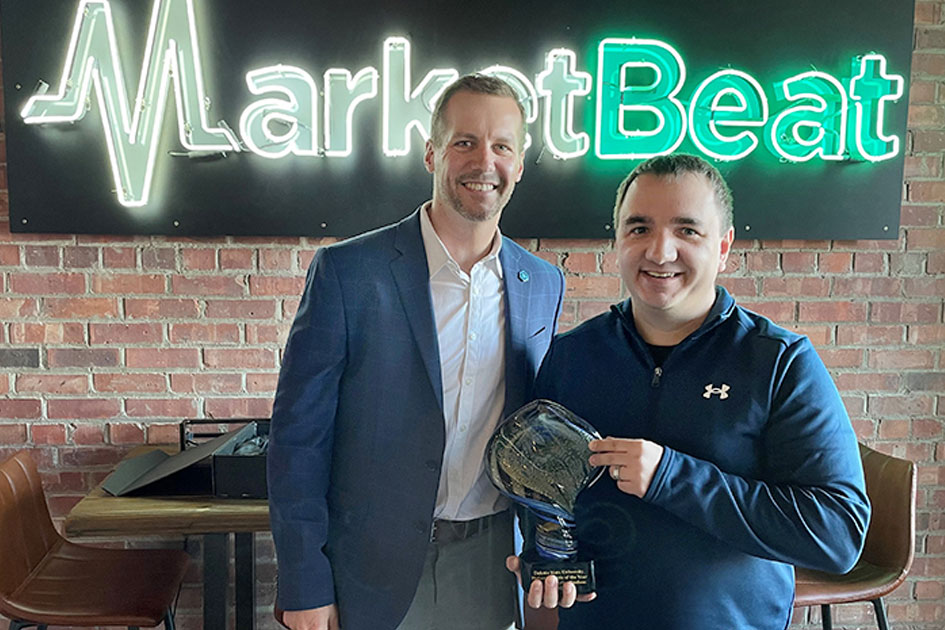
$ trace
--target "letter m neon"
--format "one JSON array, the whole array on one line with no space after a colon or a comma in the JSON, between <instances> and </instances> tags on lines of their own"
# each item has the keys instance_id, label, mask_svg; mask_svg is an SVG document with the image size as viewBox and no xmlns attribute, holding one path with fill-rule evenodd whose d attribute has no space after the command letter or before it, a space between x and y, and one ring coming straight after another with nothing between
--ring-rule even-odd
<instances>
[{"instance_id":1,"label":"letter m neon","mask_svg":"<svg viewBox=\"0 0 945 630\"><path fill-rule=\"evenodd\" d=\"M101 117L118 201L126 207L147 205L169 86L173 81L181 144L189 150L239 151L239 143L225 126L211 127L208 120L192 0L155 0L134 107L129 106L109 2L105 0L82 0L78 8L58 93L34 95L20 112L26 124L74 122L84 117L93 86Z\"/></svg>"}]
</instances>

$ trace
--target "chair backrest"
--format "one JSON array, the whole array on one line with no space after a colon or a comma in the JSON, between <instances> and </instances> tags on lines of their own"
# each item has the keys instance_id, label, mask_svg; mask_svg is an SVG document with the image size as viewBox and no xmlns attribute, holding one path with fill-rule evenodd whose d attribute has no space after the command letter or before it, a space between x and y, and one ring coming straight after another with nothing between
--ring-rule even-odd
<instances>
[{"instance_id":1,"label":"chair backrest","mask_svg":"<svg viewBox=\"0 0 945 630\"><path fill-rule=\"evenodd\" d=\"M53 524L49 514L40 478L35 464L26 451L20 451L0 465L0 598L7 599L25 580L60 537Z\"/></svg>"},{"instance_id":2,"label":"chair backrest","mask_svg":"<svg viewBox=\"0 0 945 630\"><path fill-rule=\"evenodd\" d=\"M872 513L862 558L874 565L900 570L900 579L904 579L912 563L915 545L916 495L916 467L913 462L884 454L861 444L860 450L864 471L867 491L872 507Z\"/></svg>"}]
</instances>

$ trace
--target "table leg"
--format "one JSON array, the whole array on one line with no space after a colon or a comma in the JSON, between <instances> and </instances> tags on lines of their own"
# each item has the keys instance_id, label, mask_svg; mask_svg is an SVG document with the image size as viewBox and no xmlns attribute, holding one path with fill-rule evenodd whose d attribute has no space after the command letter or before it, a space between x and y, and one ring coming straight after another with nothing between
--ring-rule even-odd
<instances>
[{"instance_id":1,"label":"table leg","mask_svg":"<svg viewBox=\"0 0 945 630\"><path fill-rule=\"evenodd\" d=\"M228 570L229 560L227 545L228 541L228 534L205 534L203 538L203 548L204 573L203 588L204 610L204 630L226 630Z\"/></svg>"},{"instance_id":2,"label":"table leg","mask_svg":"<svg viewBox=\"0 0 945 630\"><path fill-rule=\"evenodd\" d=\"M255 624L255 564L254 535L251 531L242 533L235 533L235 562L236 630L254 630Z\"/></svg>"}]
</instances>

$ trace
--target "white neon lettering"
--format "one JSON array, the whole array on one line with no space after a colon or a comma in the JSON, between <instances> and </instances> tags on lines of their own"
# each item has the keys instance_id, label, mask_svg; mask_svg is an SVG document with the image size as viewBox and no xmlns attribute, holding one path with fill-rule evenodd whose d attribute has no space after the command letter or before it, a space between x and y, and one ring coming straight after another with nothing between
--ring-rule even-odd
<instances>
[{"instance_id":1,"label":"white neon lettering","mask_svg":"<svg viewBox=\"0 0 945 630\"><path fill-rule=\"evenodd\" d=\"M533 123L538 118L538 98L535 86L524 74L513 68L501 65L494 65L479 71L482 75L497 77L509 84L517 94L525 112L525 120L527 124ZM528 149L533 142L530 133L526 133L523 151Z\"/></svg>"},{"instance_id":2,"label":"white neon lettering","mask_svg":"<svg viewBox=\"0 0 945 630\"><path fill-rule=\"evenodd\" d=\"M246 81L251 93L258 95L274 93L281 95L285 98L268 98L255 102L244 109L239 122L241 136L250 150L261 157L276 159L291 154L302 156L317 156L317 111L318 91L315 82L307 72L294 66L275 65L254 70L247 74ZM280 126L283 132L276 131Z\"/></svg>"},{"instance_id":3,"label":"white neon lettering","mask_svg":"<svg viewBox=\"0 0 945 630\"><path fill-rule=\"evenodd\" d=\"M801 101L805 103L792 106L779 113L771 122L769 139L776 153L785 160L795 162L805 162L817 156L825 160L841 160L846 158L846 140L847 94L841 83L831 75L815 70L790 77L780 84L784 98L791 102Z\"/></svg>"},{"instance_id":4,"label":"white neon lettering","mask_svg":"<svg viewBox=\"0 0 945 630\"><path fill-rule=\"evenodd\" d=\"M383 153L388 156L403 156L408 154L411 148L410 131L415 128L425 142L431 133L427 127L436 100L445 88L460 76L456 69L434 69L429 72L415 89L411 91L411 69L410 40L400 37L391 37L385 40L383 47L383 100L382 117Z\"/></svg>"},{"instance_id":5,"label":"white neon lettering","mask_svg":"<svg viewBox=\"0 0 945 630\"><path fill-rule=\"evenodd\" d=\"M767 122L769 114L768 101L760 84L752 76L737 70L727 69L715 73L698 85L690 100L689 119L690 138L699 150L714 159L729 161L742 159L754 151L759 144L758 135L747 129L730 136L722 133L726 128L763 127ZM742 146L733 153L724 153L709 147L710 143L725 146ZM700 104L704 97L715 91L707 110L703 111ZM722 102L727 97L734 99L734 104L728 105ZM707 132L708 138L702 139L702 130Z\"/></svg>"},{"instance_id":6,"label":"white neon lettering","mask_svg":"<svg viewBox=\"0 0 945 630\"><path fill-rule=\"evenodd\" d=\"M377 96L378 82L378 71L372 67L365 67L353 76L349 70L336 68L329 69L324 74L325 97L324 126L325 155L331 157L344 157L352 154L353 136L353 120L355 109L360 102Z\"/></svg>"},{"instance_id":7,"label":"white neon lettering","mask_svg":"<svg viewBox=\"0 0 945 630\"><path fill-rule=\"evenodd\" d=\"M239 142L224 125L213 127L209 122L192 0L155 0L143 60L134 107L129 107L110 5L107 0L82 0L79 5L57 94L34 95L20 112L26 125L80 120L85 114L87 100L93 85L101 117L118 202L127 207L139 207L148 204L159 137L169 86L173 82L178 116L180 144L189 150L216 151L240 151Z\"/></svg>"},{"instance_id":8,"label":"white neon lettering","mask_svg":"<svg viewBox=\"0 0 945 630\"><path fill-rule=\"evenodd\" d=\"M538 76L536 82L538 92L545 101L543 120L543 135L545 144L556 158L565 159L580 157L588 152L590 144L588 133L576 133L573 128L575 97L587 95L591 88L591 77L589 73L576 70L576 56L573 51L561 48L551 50L547 55L544 69Z\"/></svg>"},{"instance_id":9,"label":"white neon lettering","mask_svg":"<svg viewBox=\"0 0 945 630\"><path fill-rule=\"evenodd\" d=\"M887 61L883 55L870 54L863 56L860 62L860 73L851 80L850 95L854 105L855 115L855 146L860 157L872 162L890 159L898 155L900 147L900 139L896 136L884 133L885 106L888 101L896 102L903 96L904 80L902 76L886 73ZM874 64L880 78L867 77L867 72ZM883 87L893 90L882 92Z\"/></svg>"}]
</instances>

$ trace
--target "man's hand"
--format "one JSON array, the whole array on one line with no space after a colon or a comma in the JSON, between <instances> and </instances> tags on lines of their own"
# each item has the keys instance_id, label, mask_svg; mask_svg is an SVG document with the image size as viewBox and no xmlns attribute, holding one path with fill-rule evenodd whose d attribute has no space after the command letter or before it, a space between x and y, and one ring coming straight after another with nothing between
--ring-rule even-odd
<instances>
[{"instance_id":1,"label":"man's hand","mask_svg":"<svg viewBox=\"0 0 945 630\"><path fill-rule=\"evenodd\" d=\"M655 443L645 440L608 437L603 439L590 441L589 448L595 453L588 458L591 466L609 466L608 472L621 491L641 498L646 494L663 454L663 447Z\"/></svg>"},{"instance_id":2,"label":"man's hand","mask_svg":"<svg viewBox=\"0 0 945 630\"><path fill-rule=\"evenodd\" d=\"M332 604L327 606L312 609L293 611L285 611L283 615L283 624L291 630L339 630L338 610L336 604Z\"/></svg>"},{"instance_id":3,"label":"man's hand","mask_svg":"<svg viewBox=\"0 0 945 630\"><path fill-rule=\"evenodd\" d=\"M542 607L551 608L561 607L569 608L576 602L583 602L592 601L596 596L596 592L577 596L577 589L573 582L566 582L561 588L561 594L559 599L558 578L552 575L545 578L544 583L540 580L533 580L526 593L526 602L532 608L538 609ZM518 556L511 555L506 558L506 568L515 574L521 584L520 562Z\"/></svg>"}]
</instances>

